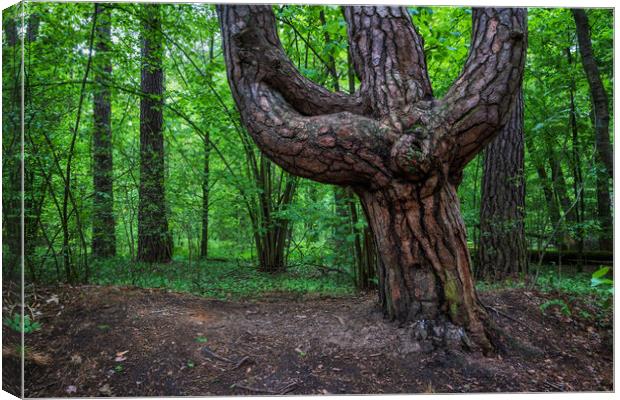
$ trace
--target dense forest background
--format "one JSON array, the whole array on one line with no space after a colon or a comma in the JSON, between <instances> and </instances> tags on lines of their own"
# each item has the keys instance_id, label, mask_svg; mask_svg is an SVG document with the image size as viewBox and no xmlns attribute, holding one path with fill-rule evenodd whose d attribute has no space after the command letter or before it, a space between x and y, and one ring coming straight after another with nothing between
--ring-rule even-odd
<instances>
[{"instance_id":1,"label":"dense forest background","mask_svg":"<svg viewBox=\"0 0 620 400\"><path fill-rule=\"evenodd\" d=\"M358 200L347 190L291 176L261 155L242 125L230 92L220 42L220 29L214 6L205 4L150 5L29 2L3 11L3 276L9 279L19 274L20 88L24 85L25 278L30 283L77 282L165 287L218 297L283 290L347 293L376 286L376 253ZM530 261L529 270L512 278L525 282L525 273L539 277L541 265L596 265L611 259L613 187L610 172L598 154L592 96L580 55L575 21L569 9L531 8L528 15L529 43L523 88L525 150L523 175L525 182L524 226ZM347 53L346 24L338 6L275 6L281 40L291 60L306 77L336 90L351 92L359 85ZM467 56L471 29L471 9L454 7L409 7L409 13L423 38L434 95L442 96L458 75ZM587 9L593 54L611 105L613 82L613 11L609 9ZM459 193L475 266L481 238L480 216L484 153L467 165ZM149 101L153 110L161 110L161 141L141 147L141 104ZM140 204L141 177L151 179ZM20 65L23 38L23 76ZM153 84L145 86L145 73ZM155 214L164 220L150 221Z\"/></svg>"}]
</instances>

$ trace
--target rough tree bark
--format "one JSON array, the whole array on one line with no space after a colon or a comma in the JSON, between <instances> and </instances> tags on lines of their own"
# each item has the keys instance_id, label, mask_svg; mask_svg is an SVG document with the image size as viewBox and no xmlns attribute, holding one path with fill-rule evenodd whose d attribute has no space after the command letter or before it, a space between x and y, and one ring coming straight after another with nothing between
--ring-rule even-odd
<instances>
[{"instance_id":1,"label":"rough tree bark","mask_svg":"<svg viewBox=\"0 0 620 400\"><path fill-rule=\"evenodd\" d=\"M583 9L573 9L572 12L575 20L578 42L583 66L590 88L594 111L596 156L598 162L600 166L597 170L597 210L602 229L601 235L599 239L599 245L602 250L613 251L613 221L611 211L611 203L609 187L609 181L613 175L613 156L609 133L609 123L610 119L608 99L593 52L587 15Z\"/></svg>"},{"instance_id":2,"label":"rough tree bark","mask_svg":"<svg viewBox=\"0 0 620 400\"><path fill-rule=\"evenodd\" d=\"M514 105L508 122L497 136L487 147L484 152L484 169L482 181L482 193L480 211L480 243L476 273L479 278L494 281L502 280L510 276L517 276L527 271L528 256L524 225L525 203L524 150L523 115L523 98L521 92Z\"/></svg>"},{"instance_id":3,"label":"rough tree bark","mask_svg":"<svg viewBox=\"0 0 620 400\"><path fill-rule=\"evenodd\" d=\"M96 51L93 62L94 81L93 114L94 118L93 139L93 183L94 189L92 231L92 254L96 257L114 257L116 250L113 186L113 165L111 119L111 95L109 86L104 83L111 78L112 66L110 55L111 31L110 10L104 4L95 4L95 12L97 16L97 23L95 41Z\"/></svg>"},{"instance_id":4,"label":"rough tree bark","mask_svg":"<svg viewBox=\"0 0 620 400\"><path fill-rule=\"evenodd\" d=\"M478 301L470 270L470 258L456 191L466 164L492 139L505 123L521 81L526 48L525 9L474 9L472 45L464 70L443 98L434 100L426 68L422 39L417 33L405 7L344 7L353 66L362 84L354 95L329 91L300 75L283 51L277 33L273 12L270 6L218 5L229 83L244 123L260 149L278 164L293 174L321 182L351 187L360 198L377 244L380 260L379 271L383 310L390 319L413 323L416 338L433 337L443 344L464 341L484 351L492 351L491 337L486 327L488 316Z\"/></svg>"},{"instance_id":5,"label":"rough tree bark","mask_svg":"<svg viewBox=\"0 0 620 400\"><path fill-rule=\"evenodd\" d=\"M161 25L160 6L156 4L143 5L144 15L144 22L142 36L142 57L141 90L143 94L140 103L140 175L138 225L138 260L146 262L170 262L172 255L172 238L168 230L167 212L165 200L164 171L163 107L164 103L164 77L162 64L163 48L163 37L161 31Z\"/></svg>"}]
</instances>

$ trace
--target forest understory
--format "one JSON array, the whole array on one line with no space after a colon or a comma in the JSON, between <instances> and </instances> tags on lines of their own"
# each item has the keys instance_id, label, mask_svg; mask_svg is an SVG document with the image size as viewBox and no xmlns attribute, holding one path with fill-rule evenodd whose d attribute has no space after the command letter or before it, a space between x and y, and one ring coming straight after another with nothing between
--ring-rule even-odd
<instances>
[{"instance_id":1,"label":"forest understory","mask_svg":"<svg viewBox=\"0 0 620 400\"><path fill-rule=\"evenodd\" d=\"M336 297L317 295L267 294L256 300L222 301L160 289L88 285L39 288L33 296L35 308L45 329L26 335L25 397L41 397L232 395L502 392L610 391L613 387L612 313L602 311L583 299L565 301L571 312L569 317L558 307L540 308L562 294L523 289L488 290L481 293L481 300L488 306L494 322L518 343L493 357L453 350L438 349L421 353L407 326L400 327L383 319L374 293ZM18 372L20 368L8 368L19 359L5 358L5 373ZM3 332L8 342L19 337L5 326ZM19 379L4 376L5 384Z\"/></svg>"}]
</instances>

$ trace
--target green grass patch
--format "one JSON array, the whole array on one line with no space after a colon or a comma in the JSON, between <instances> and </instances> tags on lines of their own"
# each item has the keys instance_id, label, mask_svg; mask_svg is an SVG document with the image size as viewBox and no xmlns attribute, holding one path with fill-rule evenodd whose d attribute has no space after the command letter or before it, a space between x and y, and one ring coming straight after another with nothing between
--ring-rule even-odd
<instances>
[{"instance_id":1,"label":"green grass patch","mask_svg":"<svg viewBox=\"0 0 620 400\"><path fill-rule=\"evenodd\" d=\"M578 298L604 309L609 308L613 298L613 281L605 276L609 273L609 268L602 268L595 272L569 273L560 273L556 266L542 266L536 275L534 271L530 279L536 279L535 284L529 287L545 293L560 293L566 295L568 299L574 300ZM501 289L527 288L527 285L524 280L509 280L496 283L490 283L481 281L476 283L477 290L482 291ZM560 306L562 312L565 313L565 309L562 305L551 300L548 305L546 302L542 310L552 305Z\"/></svg>"},{"instance_id":2,"label":"green grass patch","mask_svg":"<svg viewBox=\"0 0 620 400\"><path fill-rule=\"evenodd\" d=\"M96 271L90 279L90 283L104 285L134 286L144 288L164 288L179 292L187 292L211 298L223 299L259 298L267 294L277 293L300 294L315 294L333 296L345 296L355 293L354 283L345 277L334 274L321 276L314 267L292 267L285 273L274 275L258 272L256 267L246 262L226 261L193 262L191 266L186 260L176 260L168 264L147 264L130 262L122 259L93 261L92 271Z\"/></svg>"}]
</instances>

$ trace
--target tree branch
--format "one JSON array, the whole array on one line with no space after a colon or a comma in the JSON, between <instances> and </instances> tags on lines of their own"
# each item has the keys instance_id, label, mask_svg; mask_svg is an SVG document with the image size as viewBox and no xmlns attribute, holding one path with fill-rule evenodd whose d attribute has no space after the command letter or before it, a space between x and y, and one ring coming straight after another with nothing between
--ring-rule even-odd
<instances>
[{"instance_id":1,"label":"tree branch","mask_svg":"<svg viewBox=\"0 0 620 400\"><path fill-rule=\"evenodd\" d=\"M510 108L515 98L522 79L527 43L527 9L510 8L506 9L484 8L474 8L473 13L473 21L472 46L465 66L461 74L438 105L439 117L435 124L447 127L449 140L456 140L457 149L452 164L452 171L459 171L496 135L508 119Z\"/></svg>"},{"instance_id":2,"label":"tree branch","mask_svg":"<svg viewBox=\"0 0 620 400\"><path fill-rule=\"evenodd\" d=\"M359 107L350 101L355 98L342 93L333 93L299 75L282 50L275 29L275 20L271 7L257 6L218 6L223 36L223 42L230 85L241 115L248 130L261 149L275 162L291 173L322 182L345 185L386 182L390 172L384 161L389 153L391 138L383 132L385 127L380 122L346 111L351 108L359 112Z\"/></svg>"},{"instance_id":3,"label":"tree branch","mask_svg":"<svg viewBox=\"0 0 620 400\"><path fill-rule=\"evenodd\" d=\"M360 90L372 106L372 116L380 119L387 118L397 130L406 129L395 110L402 110L419 100L428 100L432 98L432 90L427 71L422 39L415 30L407 10L403 7L369 6L343 7L345 19L347 23L351 54L355 70L361 81Z\"/></svg>"},{"instance_id":4,"label":"tree branch","mask_svg":"<svg viewBox=\"0 0 620 400\"><path fill-rule=\"evenodd\" d=\"M361 96L348 94L340 92L332 92L301 75L286 55L277 36L275 18L271 6L217 6L224 39L230 41L224 47L229 49L227 58L233 56L241 64L251 65L256 63L254 70L260 70L260 74L252 77L253 81L261 81L266 83L276 90L301 114L308 116L347 111L357 114L363 114L365 109Z\"/></svg>"}]
</instances>

